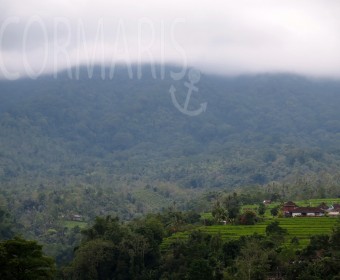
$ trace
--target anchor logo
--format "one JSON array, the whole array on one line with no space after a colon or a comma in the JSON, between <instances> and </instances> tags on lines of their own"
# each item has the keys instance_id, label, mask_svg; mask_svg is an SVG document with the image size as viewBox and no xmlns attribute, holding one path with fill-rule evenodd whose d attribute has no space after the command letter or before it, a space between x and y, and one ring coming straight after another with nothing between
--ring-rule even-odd
<instances>
[{"instance_id":1,"label":"anchor logo","mask_svg":"<svg viewBox=\"0 0 340 280\"><path fill-rule=\"evenodd\" d=\"M200 104L200 108L197 109L192 111L188 110L188 107L192 93L194 92L198 92L199 89L193 84L195 84L199 82L200 78L200 73L199 71L194 69L190 69L188 74L189 82L185 82L184 84L188 89L188 90L185 102L183 107L179 104L176 98L175 94L176 90L174 86L172 84L169 90L174 106L181 112L189 116L196 116L206 111L207 106L207 102L202 103Z\"/></svg>"}]
</instances>

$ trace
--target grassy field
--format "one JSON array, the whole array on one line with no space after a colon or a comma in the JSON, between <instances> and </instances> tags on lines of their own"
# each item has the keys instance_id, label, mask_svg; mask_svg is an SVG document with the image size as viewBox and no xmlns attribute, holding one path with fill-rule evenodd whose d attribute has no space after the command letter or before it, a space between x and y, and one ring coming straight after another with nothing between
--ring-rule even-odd
<instances>
[{"instance_id":1,"label":"grassy field","mask_svg":"<svg viewBox=\"0 0 340 280\"><path fill-rule=\"evenodd\" d=\"M86 228L87 224L86 222L76 221L64 221L63 224L64 222L64 226L70 229L71 229L77 226L81 228L81 229Z\"/></svg>"},{"instance_id":2,"label":"grassy field","mask_svg":"<svg viewBox=\"0 0 340 280\"><path fill-rule=\"evenodd\" d=\"M220 234L223 240L237 239L242 236L251 235L255 233L264 235L266 226L273 221L279 221L281 227L286 228L288 233L285 242L288 245L293 237L297 237L299 240L299 247L301 248L306 246L309 242L311 235L330 234L334 226L338 219L333 217L307 217L285 218L276 218L271 216L270 209L278 205L278 203L274 203L267 206L266 212L264 216L265 220L255 225L248 226L240 225L224 225L202 226L197 227L196 229L209 234ZM324 202L328 205L335 203L340 203L340 198L335 199L316 199L301 201L293 201L300 206L317 206ZM180 239L187 239L190 232L179 232L164 240L161 247L165 251L173 241ZM244 205L241 210L252 209L257 212L258 205ZM201 215L203 219L212 219L211 213L204 213Z\"/></svg>"}]
</instances>

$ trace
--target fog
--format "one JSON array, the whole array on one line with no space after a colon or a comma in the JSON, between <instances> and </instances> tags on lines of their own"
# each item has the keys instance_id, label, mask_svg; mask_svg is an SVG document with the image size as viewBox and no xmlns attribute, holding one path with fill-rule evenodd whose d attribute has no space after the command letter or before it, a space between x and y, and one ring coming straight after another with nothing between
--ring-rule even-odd
<instances>
[{"instance_id":1,"label":"fog","mask_svg":"<svg viewBox=\"0 0 340 280\"><path fill-rule=\"evenodd\" d=\"M194 66L202 71L227 75L236 75L246 73L287 72L320 77L340 77L340 0L291 0L177 1L157 1L153 0L137 1L127 0L123 1L35 0L2 0L0 4L0 77L13 80L25 76L35 78L43 73L54 72L77 65L92 65L99 64L111 66L120 63L126 64L139 63L174 63L185 66Z\"/></svg>"}]
</instances>

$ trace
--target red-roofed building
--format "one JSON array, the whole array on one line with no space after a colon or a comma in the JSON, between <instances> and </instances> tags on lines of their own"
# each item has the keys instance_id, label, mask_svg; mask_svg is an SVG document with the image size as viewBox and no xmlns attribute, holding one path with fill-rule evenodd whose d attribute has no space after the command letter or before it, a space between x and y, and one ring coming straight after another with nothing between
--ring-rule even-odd
<instances>
[{"instance_id":1,"label":"red-roofed building","mask_svg":"<svg viewBox=\"0 0 340 280\"><path fill-rule=\"evenodd\" d=\"M298 204L297 206L294 202L290 201L287 201L289 202L284 203L282 210L285 216L287 217L292 216L292 211L297 208L298 208Z\"/></svg>"}]
</instances>

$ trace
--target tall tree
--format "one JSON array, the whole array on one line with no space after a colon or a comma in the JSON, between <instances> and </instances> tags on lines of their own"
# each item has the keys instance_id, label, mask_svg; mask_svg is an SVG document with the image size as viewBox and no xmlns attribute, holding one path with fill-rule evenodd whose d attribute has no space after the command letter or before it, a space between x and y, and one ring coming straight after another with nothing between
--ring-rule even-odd
<instances>
[{"instance_id":1,"label":"tall tree","mask_svg":"<svg viewBox=\"0 0 340 280\"><path fill-rule=\"evenodd\" d=\"M238 215L240 211L240 201L239 201L237 193L233 193L233 195L228 195L228 196L224 201L225 208L228 212L228 216L231 221L234 221L235 219Z\"/></svg>"},{"instance_id":2,"label":"tall tree","mask_svg":"<svg viewBox=\"0 0 340 280\"><path fill-rule=\"evenodd\" d=\"M218 200L213 207L212 211L212 215L214 218L215 222L219 223L228 219L228 211L225 209L224 208Z\"/></svg>"},{"instance_id":3,"label":"tall tree","mask_svg":"<svg viewBox=\"0 0 340 280\"><path fill-rule=\"evenodd\" d=\"M53 259L50 258L43 255L42 250L42 246L35 241L28 241L19 237L12 239L0 242L0 279L5 280L43 280L54 279L55 271L55 265Z\"/></svg>"},{"instance_id":4,"label":"tall tree","mask_svg":"<svg viewBox=\"0 0 340 280\"><path fill-rule=\"evenodd\" d=\"M262 279L266 273L269 269L268 258L268 254L261 246L258 240L254 239L249 239L251 240L247 240L243 247L241 248L240 253L236 261L236 266L238 271L237 275L237 279L242 280Z\"/></svg>"},{"instance_id":5,"label":"tall tree","mask_svg":"<svg viewBox=\"0 0 340 280\"><path fill-rule=\"evenodd\" d=\"M258 214L262 216L265 214L266 208L264 203L260 203L258 207Z\"/></svg>"}]
</instances>

